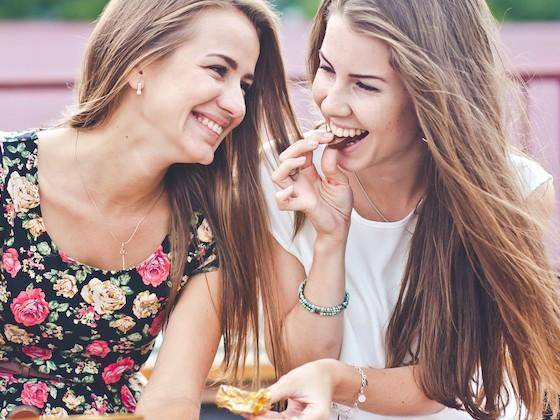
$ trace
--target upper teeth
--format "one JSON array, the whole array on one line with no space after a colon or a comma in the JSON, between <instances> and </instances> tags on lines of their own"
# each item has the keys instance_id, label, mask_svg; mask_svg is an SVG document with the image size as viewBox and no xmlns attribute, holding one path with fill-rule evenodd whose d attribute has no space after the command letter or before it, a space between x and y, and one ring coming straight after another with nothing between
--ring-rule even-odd
<instances>
[{"instance_id":1,"label":"upper teeth","mask_svg":"<svg viewBox=\"0 0 560 420\"><path fill-rule=\"evenodd\" d=\"M366 130L356 129L351 129L341 128L336 126L332 123L331 123L327 125L327 131L332 132L335 136L340 137L352 137L357 136L362 134Z\"/></svg>"},{"instance_id":2,"label":"upper teeth","mask_svg":"<svg viewBox=\"0 0 560 420\"><path fill-rule=\"evenodd\" d=\"M221 135L224 129L223 127L211 120L203 116L199 115L196 116L196 117L198 121L205 125L217 134Z\"/></svg>"}]
</instances>

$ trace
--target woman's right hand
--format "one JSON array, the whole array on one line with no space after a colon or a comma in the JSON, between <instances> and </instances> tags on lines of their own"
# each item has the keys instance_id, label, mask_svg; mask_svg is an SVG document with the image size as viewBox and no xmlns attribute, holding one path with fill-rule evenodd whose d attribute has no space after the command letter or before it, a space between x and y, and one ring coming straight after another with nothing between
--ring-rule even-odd
<instances>
[{"instance_id":1,"label":"woman's right hand","mask_svg":"<svg viewBox=\"0 0 560 420\"><path fill-rule=\"evenodd\" d=\"M286 410L281 412L269 411L260 416L247 417L252 420L277 420L288 419L315 420L325 420L329 417L332 397L335 384L335 372L342 363L333 359L320 359L300 366L289 372L268 388L272 404L286 399L288 403Z\"/></svg>"},{"instance_id":2,"label":"woman's right hand","mask_svg":"<svg viewBox=\"0 0 560 420\"><path fill-rule=\"evenodd\" d=\"M345 240L347 235L353 203L353 197L348 178L340 168L337 161L337 151L326 147L321 160L322 177L318 172L313 162L313 151L321 144L329 143L333 138L332 133L322 132L314 132L306 138L295 142L280 155L280 164L272 175L273 182L281 188L276 195L277 204L280 210L300 211L304 213L319 235ZM297 170L297 175L289 176Z\"/></svg>"}]
</instances>

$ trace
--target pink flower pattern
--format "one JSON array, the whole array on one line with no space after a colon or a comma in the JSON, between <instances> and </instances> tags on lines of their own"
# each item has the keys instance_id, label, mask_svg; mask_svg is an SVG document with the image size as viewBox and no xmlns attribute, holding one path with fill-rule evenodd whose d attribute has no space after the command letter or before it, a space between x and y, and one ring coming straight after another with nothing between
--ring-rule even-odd
<instances>
[{"instance_id":1,"label":"pink flower pattern","mask_svg":"<svg viewBox=\"0 0 560 420\"><path fill-rule=\"evenodd\" d=\"M137 267L136 269L140 275L144 284L156 287L168 278L170 270L170 261L167 254L162 251L162 246L160 246L152 256Z\"/></svg>"},{"instance_id":2,"label":"pink flower pattern","mask_svg":"<svg viewBox=\"0 0 560 420\"><path fill-rule=\"evenodd\" d=\"M97 356L101 358L103 358L107 356L107 355L110 351L110 349L106 341L102 340L94 340L93 342L88 345L86 349L86 353L93 356Z\"/></svg>"},{"instance_id":3,"label":"pink flower pattern","mask_svg":"<svg viewBox=\"0 0 560 420\"><path fill-rule=\"evenodd\" d=\"M21 268L21 264L18 258L19 258L17 250L13 248L8 248L2 256L2 262L4 271L8 272L13 279L15 277Z\"/></svg>"},{"instance_id":4,"label":"pink flower pattern","mask_svg":"<svg viewBox=\"0 0 560 420\"><path fill-rule=\"evenodd\" d=\"M43 382L39 382L35 383L28 382L23 385L23 390L21 394L21 400L24 405L33 406L39 408L43 408L47 400L49 391L47 384Z\"/></svg>"},{"instance_id":5,"label":"pink flower pattern","mask_svg":"<svg viewBox=\"0 0 560 420\"><path fill-rule=\"evenodd\" d=\"M45 299L45 293L40 289L34 288L27 291L20 292L10 305L13 314L16 322L21 323L26 326L31 326L42 323L46 318L50 312L48 304Z\"/></svg>"}]
</instances>

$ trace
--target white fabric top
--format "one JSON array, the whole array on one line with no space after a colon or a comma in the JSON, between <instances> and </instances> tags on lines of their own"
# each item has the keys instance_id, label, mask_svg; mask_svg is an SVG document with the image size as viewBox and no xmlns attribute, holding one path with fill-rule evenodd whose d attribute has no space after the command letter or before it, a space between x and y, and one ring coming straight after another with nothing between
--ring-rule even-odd
<instances>
[{"instance_id":1,"label":"white fabric top","mask_svg":"<svg viewBox=\"0 0 560 420\"><path fill-rule=\"evenodd\" d=\"M353 210L351 217L351 221L346 250L346 289L350 296L350 304L343 314L343 338L340 360L351 364L376 368L384 368L386 360L385 347L385 332L399 293L411 239L417 216L413 212L401 220L393 222L378 222L365 219ZM272 234L283 248L295 256L309 274L313 258L313 245L316 233L308 221L292 241L293 223L293 213L278 210L275 200L275 194L278 190L270 178L270 170L265 162L262 167L262 182L267 201ZM523 191L526 196L539 186L552 178L540 165L524 157L512 155L511 161L519 174ZM471 418L467 413L445 408L437 414L414 417L423 420L454 420ZM388 417L360 411L351 418L363 420L398 419L406 417ZM320 172L320 159L324 148L319 148L314 155L314 162ZM269 162L275 161L269 148L266 156ZM512 413L506 413L505 418L515 418L515 406ZM337 419L333 409L332 418Z\"/></svg>"}]
</instances>

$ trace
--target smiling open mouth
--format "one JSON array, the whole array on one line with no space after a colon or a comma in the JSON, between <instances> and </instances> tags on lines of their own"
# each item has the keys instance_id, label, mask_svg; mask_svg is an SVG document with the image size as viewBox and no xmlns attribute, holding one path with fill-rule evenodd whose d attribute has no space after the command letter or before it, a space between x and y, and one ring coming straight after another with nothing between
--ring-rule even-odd
<instances>
[{"instance_id":1,"label":"smiling open mouth","mask_svg":"<svg viewBox=\"0 0 560 420\"><path fill-rule=\"evenodd\" d=\"M333 141L328 143L327 147L338 150L345 148L354 144L366 137L369 133L367 130L357 135L345 137L340 137L335 135Z\"/></svg>"}]
</instances>

